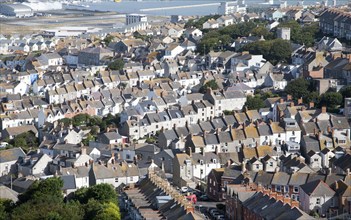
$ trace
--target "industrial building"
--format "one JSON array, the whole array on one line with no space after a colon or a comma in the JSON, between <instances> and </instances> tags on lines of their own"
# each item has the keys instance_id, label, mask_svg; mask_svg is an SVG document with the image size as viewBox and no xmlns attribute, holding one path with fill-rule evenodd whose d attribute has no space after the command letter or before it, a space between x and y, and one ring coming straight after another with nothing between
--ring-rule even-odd
<instances>
[{"instance_id":1,"label":"industrial building","mask_svg":"<svg viewBox=\"0 0 351 220\"><path fill-rule=\"evenodd\" d=\"M0 14L6 15L7 16L24 17L28 17L33 16L33 10L29 7L22 4L0 4Z\"/></svg>"},{"instance_id":2,"label":"industrial building","mask_svg":"<svg viewBox=\"0 0 351 220\"><path fill-rule=\"evenodd\" d=\"M126 25L136 24L143 23L147 23L147 16L142 14L127 14L126 17Z\"/></svg>"}]
</instances>

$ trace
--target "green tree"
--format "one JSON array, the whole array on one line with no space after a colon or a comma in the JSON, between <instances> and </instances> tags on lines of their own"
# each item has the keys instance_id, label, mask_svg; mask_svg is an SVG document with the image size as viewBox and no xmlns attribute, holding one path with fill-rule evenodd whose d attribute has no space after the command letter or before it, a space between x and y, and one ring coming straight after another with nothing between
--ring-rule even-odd
<instances>
[{"instance_id":1,"label":"green tree","mask_svg":"<svg viewBox=\"0 0 351 220\"><path fill-rule=\"evenodd\" d=\"M74 116L72 120L72 122L73 126L77 126L88 125L90 121L90 116L87 114L79 114L75 116Z\"/></svg>"},{"instance_id":2,"label":"green tree","mask_svg":"<svg viewBox=\"0 0 351 220\"><path fill-rule=\"evenodd\" d=\"M185 24L185 28L196 27L194 28L202 29L203 24L208 20L211 19L215 19L215 20L219 18L221 16L219 15L207 15L209 16L204 16L198 19L189 19L189 21Z\"/></svg>"},{"instance_id":3,"label":"green tree","mask_svg":"<svg viewBox=\"0 0 351 220\"><path fill-rule=\"evenodd\" d=\"M107 35L104 39L105 44L108 45L114 40L114 36L110 35Z\"/></svg>"},{"instance_id":4,"label":"green tree","mask_svg":"<svg viewBox=\"0 0 351 220\"><path fill-rule=\"evenodd\" d=\"M63 126L68 126L72 124L72 119L68 118L62 118L64 119L60 119L59 122L59 123L63 123L65 125Z\"/></svg>"},{"instance_id":5,"label":"green tree","mask_svg":"<svg viewBox=\"0 0 351 220\"><path fill-rule=\"evenodd\" d=\"M321 97L320 105L325 106L326 106L332 110L334 110L341 104L343 100L342 99L342 95L338 92L326 92L328 93L324 93Z\"/></svg>"},{"instance_id":6,"label":"green tree","mask_svg":"<svg viewBox=\"0 0 351 220\"><path fill-rule=\"evenodd\" d=\"M117 59L113 61L108 65L108 68L111 70L122 70L124 68L124 64L125 64L123 60L121 59Z\"/></svg>"},{"instance_id":7,"label":"green tree","mask_svg":"<svg viewBox=\"0 0 351 220\"><path fill-rule=\"evenodd\" d=\"M265 40L270 40L274 38L273 34L265 27L263 26L259 26L255 27L252 31L252 34L255 36L259 37L263 36Z\"/></svg>"},{"instance_id":8,"label":"green tree","mask_svg":"<svg viewBox=\"0 0 351 220\"><path fill-rule=\"evenodd\" d=\"M108 220L113 219L120 220L121 218L121 217L120 213L119 208L115 203L111 202L107 202L103 204L102 209L100 209L97 213L97 214L94 219L99 220Z\"/></svg>"},{"instance_id":9,"label":"green tree","mask_svg":"<svg viewBox=\"0 0 351 220\"><path fill-rule=\"evenodd\" d=\"M290 58L292 50L291 47L290 42L287 41L282 39L276 39L272 41L271 51L269 57L268 55L268 59L272 60L273 63L277 63L278 62L283 61L287 62Z\"/></svg>"},{"instance_id":10,"label":"green tree","mask_svg":"<svg viewBox=\"0 0 351 220\"><path fill-rule=\"evenodd\" d=\"M318 92L314 91L313 92L309 92L304 98L303 101L308 104L308 103L313 102L317 105L319 105L320 100L320 96L319 96Z\"/></svg>"},{"instance_id":11,"label":"green tree","mask_svg":"<svg viewBox=\"0 0 351 220\"><path fill-rule=\"evenodd\" d=\"M291 31L291 40L296 43L303 44L304 44L309 47L314 45L315 39L317 39L320 32L318 22L315 22L311 24L307 24L302 27L297 21L293 20L285 22L283 22L278 26L281 27L289 27Z\"/></svg>"},{"instance_id":12,"label":"green tree","mask_svg":"<svg viewBox=\"0 0 351 220\"><path fill-rule=\"evenodd\" d=\"M17 147L23 147L21 148L26 149L27 147L27 143L25 139L26 138L20 137L15 137L14 140L14 146Z\"/></svg>"},{"instance_id":13,"label":"green tree","mask_svg":"<svg viewBox=\"0 0 351 220\"><path fill-rule=\"evenodd\" d=\"M37 148L39 144L38 142L38 139L33 132L29 131L28 131L15 136L12 142L10 142L13 146L18 147L22 147L27 153L30 149Z\"/></svg>"},{"instance_id":14,"label":"green tree","mask_svg":"<svg viewBox=\"0 0 351 220\"><path fill-rule=\"evenodd\" d=\"M12 201L7 199L1 199L0 197L0 220L5 220L9 219L10 215L10 213L14 205Z\"/></svg>"},{"instance_id":15,"label":"green tree","mask_svg":"<svg viewBox=\"0 0 351 220\"><path fill-rule=\"evenodd\" d=\"M89 142L91 141L95 141L95 136L89 133L86 138L83 139L82 142L85 146L89 146Z\"/></svg>"},{"instance_id":16,"label":"green tree","mask_svg":"<svg viewBox=\"0 0 351 220\"><path fill-rule=\"evenodd\" d=\"M303 98L304 98L308 95L310 91L308 90L309 84L309 83L306 79L302 78L298 78L287 84L287 85L285 88L285 92L290 95L296 100L302 97Z\"/></svg>"},{"instance_id":17,"label":"green tree","mask_svg":"<svg viewBox=\"0 0 351 220\"><path fill-rule=\"evenodd\" d=\"M117 204L117 194L116 192L111 185L107 184L97 184L99 185L95 185L88 188L81 188L76 191L75 196L75 200L79 201L82 204L87 204L90 199L93 199L97 201L102 203L107 202L113 202Z\"/></svg>"},{"instance_id":18,"label":"green tree","mask_svg":"<svg viewBox=\"0 0 351 220\"><path fill-rule=\"evenodd\" d=\"M68 219L77 220L81 219L84 214L83 210L80 205L81 204L75 202L67 204L63 202L63 195L62 193L63 181L59 178L54 177L39 181L35 181L27 191L23 194L19 196L19 201L17 206L13 210L11 214L11 218L14 219L24 220L29 219L61 219L63 220Z\"/></svg>"},{"instance_id":19,"label":"green tree","mask_svg":"<svg viewBox=\"0 0 351 220\"><path fill-rule=\"evenodd\" d=\"M63 196L61 190L62 186L63 188L63 183L62 179L54 177L53 178L49 178L42 181L35 181L29 188L25 193L19 195L19 203L24 203L30 200L30 199L34 199L42 197L49 195L55 197L59 200L63 200Z\"/></svg>"},{"instance_id":20,"label":"green tree","mask_svg":"<svg viewBox=\"0 0 351 220\"><path fill-rule=\"evenodd\" d=\"M264 108L265 106L264 101L258 96L249 96L248 95L247 100L244 106L245 107L249 110L257 110L261 108Z\"/></svg>"},{"instance_id":21,"label":"green tree","mask_svg":"<svg viewBox=\"0 0 351 220\"><path fill-rule=\"evenodd\" d=\"M350 98L351 96L351 86L345 86L347 87L342 87L344 88L340 89L340 93L342 94L343 98Z\"/></svg>"},{"instance_id":22,"label":"green tree","mask_svg":"<svg viewBox=\"0 0 351 220\"><path fill-rule=\"evenodd\" d=\"M210 88L213 90L217 90L219 87L216 81L217 80L211 80L207 82L200 88L200 92L205 93L209 87Z\"/></svg>"},{"instance_id":23,"label":"green tree","mask_svg":"<svg viewBox=\"0 0 351 220\"><path fill-rule=\"evenodd\" d=\"M248 51L252 54L263 55L263 57L269 61L274 64L276 64L281 61L286 62L290 59L290 56L292 51L290 43L288 41L281 39L274 39L276 40L257 41L246 45L241 49L244 51Z\"/></svg>"}]
</instances>

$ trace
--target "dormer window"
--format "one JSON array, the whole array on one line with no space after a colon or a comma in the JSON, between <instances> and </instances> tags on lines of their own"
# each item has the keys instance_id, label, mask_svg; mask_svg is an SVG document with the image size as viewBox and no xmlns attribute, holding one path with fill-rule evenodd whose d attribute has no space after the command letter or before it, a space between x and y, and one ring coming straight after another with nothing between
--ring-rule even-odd
<instances>
[{"instance_id":1,"label":"dormer window","mask_svg":"<svg viewBox=\"0 0 351 220\"><path fill-rule=\"evenodd\" d=\"M203 165L203 160L200 160L200 165Z\"/></svg>"}]
</instances>

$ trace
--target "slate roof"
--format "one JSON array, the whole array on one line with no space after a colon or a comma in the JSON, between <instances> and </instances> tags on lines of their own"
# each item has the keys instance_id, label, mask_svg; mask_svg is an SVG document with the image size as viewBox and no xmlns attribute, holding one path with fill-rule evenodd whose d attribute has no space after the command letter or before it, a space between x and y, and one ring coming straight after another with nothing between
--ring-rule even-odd
<instances>
[{"instance_id":1,"label":"slate roof","mask_svg":"<svg viewBox=\"0 0 351 220\"><path fill-rule=\"evenodd\" d=\"M63 180L63 185L62 190L75 189L76 189L76 185L75 176L73 175L65 175L67 176L63 176L59 177Z\"/></svg>"},{"instance_id":2,"label":"slate roof","mask_svg":"<svg viewBox=\"0 0 351 220\"><path fill-rule=\"evenodd\" d=\"M230 125L232 126L237 123L237 122L234 116L232 115L225 115L224 118L223 118L227 126L231 126Z\"/></svg>"},{"instance_id":3,"label":"slate roof","mask_svg":"<svg viewBox=\"0 0 351 220\"><path fill-rule=\"evenodd\" d=\"M290 175L284 172L276 172L273 177L271 184L274 185L288 185L290 179Z\"/></svg>"},{"instance_id":4,"label":"slate roof","mask_svg":"<svg viewBox=\"0 0 351 220\"><path fill-rule=\"evenodd\" d=\"M176 133L172 128L171 130L167 130L163 131L163 134L167 140L174 140L178 138L177 134Z\"/></svg>"},{"instance_id":5,"label":"slate roof","mask_svg":"<svg viewBox=\"0 0 351 220\"><path fill-rule=\"evenodd\" d=\"M308 174L304 173L300 173L296 172L298 173L294 173L290 176L289 185L294 186L298 186L306 183L308 176Z\"/></svg>"},{"instance_id":6,"label":"slate roof","mask_svg":"<svg viewBox=\"0 0 351 220\"><path fill-rule=\"evenodd\" d=\"M334 196L335 194L335 193L327 184L320 180L316 180L307 183L300 186L303 191L310 196Z\"/></svg>"},{"instance_id":7,"label":"slate roof","mask_svg":"<svg viewBox=\"0 0 351 220\"><path fill-rule=\"evenodd\" d=\"M109 140L116 140L121 138L121 135L116 132L108 132L101 135L103 136Z\"/></svg>"},{"instance_id":8,"label":"slate roof","mask_svg":"<svg viewBox=\"0 0 351 220\"><path fill-rule=\"evenodd\" d=\"M311 151L318 152L320 152L320 147L319 142L315 137L309 136L305 136L305 134L302 138L302 140L305 144L306 151L307 153Z\"/></svg>"},{"instance_id":9,"label":"slate roof","mask_svg":"<svg viewBox=\"0 0 351 220\"><path fill-rule=\"evenodd\" d=\"M206 145L214 145L219 143L216 135L214 134L208 133L204 135L204 137Z\"/></svg>"},{"instance_id":10,"label":"slate roof","mask_svg":"<svg viewBox=\"0 0 351 220\"><path fill-rule=\"evenodd\" d=\"M61 168L60 172L62 176L69 175L75 175L77 179L78 178L87 177L89 176L89 173L90 167L83 166L79 166L77 167L73 167L75 168L69 167L65 168Z\"/></svg>"},{"instance_id":11,"label":"slate roof","mask_svg":"<svg viewBox=\"0 0 351 220\"><path fill-rule=\"evenodd\" d=\"M258 132L260 136L270 136L274 134L272 132L269 125L265 124L262 124L258 125Z\"/></svg>"},{"instance_id":12,"label":"slate roof","mask_svg":"<svg viewBox=\"0 0 351 220\"><path fill-rule=\"evenodd\" d=\"M10 162L11 161L15 161L19 159L19 157L25 157L26 155L21 148L11 148L13 149L4 150L0 151L0 163Z\"/></svg>"},{"instance_id":13,"label":"slate roof","mask_svg":"<svg viewBox=\"0 0 351 220\"><path fill-rule=\"evenodd\" d=\"M232 142L232 140L231 136L229 132L225 131L226 132L219 132L218 135L219 143L227 143Z\"/></svg>"},{"instance_id":14,"label":"slate roof","mask_svg":"<svg viewBox=\"0 0 351 220\"><path fill-rule=\"evenodd\" d=\"M263 186L269 186L271 184L273 177L273 173L261 172L257 172L257 174L254 180L255 183L260 184Z\"/></svg>"}]
</instances>

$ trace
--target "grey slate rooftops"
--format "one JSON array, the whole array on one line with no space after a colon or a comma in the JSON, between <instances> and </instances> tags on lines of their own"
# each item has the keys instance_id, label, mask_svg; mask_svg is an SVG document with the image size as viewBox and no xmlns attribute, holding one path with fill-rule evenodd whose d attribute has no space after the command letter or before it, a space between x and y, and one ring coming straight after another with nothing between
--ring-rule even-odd
<instances>
[{"instance_id":1,"label":"grey slate rooftops","mask_svg":"<svg viewBox=\"0 0 351 220\"><path fill-rule=\"evenodd\" d=\"M327 184L320 180L315 180L302 185L301 184L301 189L307 194L310 196L334 196L335 194L335 193Z\"/></svg>"},{"instance_id":2,"label":"grey slate rooftops","mask_svg":"<svg viewBox=\"0 0 351 220\"><path fill-rule=\"evenodd\" d=\"M121 137L121 135L116 132L108 132L101 135L103 136L107 139L109 140L113 140L120 139Z\"/></svg>"},{"instance_id":3,"label":"grey slate rooftops","mask_svg":"<svg viewBox=\"0 0 351 220\"><path fill-rule=\"evenodd\" d=\"M305 143L306 153L310 152L311 150L315 152L320 152L320 147L319 142L315 137L309 136L305 136L305 134L302 138L302 142Z\"/></svg>"},{"instance_id":4,"label":"grey slate rooftops","mask_svg":"<svg viewBox=\"0 0 351 220\"><path fill-rule=\"evenodd\" d=\"M263 186L267 186L270 185L273 178L273 173L261 172L257 172L257 174L254 180L255 183L260 184Z\"/></svg>"},{"instance_id":5,"label":"grey slate rooftops","mask_svg":"<svg viewBox=\"0 0 351 220\"><path fill-rule=\"evenodd\" d=\"M260 136L270 136L274 134L272 132L269 125L265 124L260 124L262 125L258 125L258 131Z\"/></svg>"},{"instance_id":6,"label":"grey slate rooftops","mask_svg":"<svg viewBox=\"0 0 351 220\"><path fill-rule=\"evenodd\" d=\"M348 122L346 117L337 117L333 116L332 118L331 116L331 121L333 128L338 129L349 129L350 127L349 123Z\"/></svg>"},{"instance_id":7,"label":"grey slate rooftops","mask_svg":"<svg viewBox=\"0 0 351 220\"><path fill-rule=\"evenodd\" d=\"M76 189L76 185L75 176L73 175L65 175L67 176L63 176L59 177L63 180L63 185L62 190L72 189Z\"/></svg>"},{"instance_id":8,"label":"grey slate rooftops","mask_svg":"<svg viewBox=\"0 0 351 220\"><path fill-rule=\"evenodd\" d=\"M237 122L234 116L232 115L225 115L224 118L224 120L227 126L232 126L237 123Z\"/></svg>"},{"instance_id":9,"label":"grey slate rooftops","mask_svg":"<svg viewBox=\"0 0 351 220\"><path fill-rule=\"evenodd\" d=\"M205 144L208 145L214 145L219 144L217 137L215 134L208 133L204 135Z\"/></svg>"},{"instance_id":10,"label":"grey slate rooftops","mask_svg":"<svg viewBox=\"0 0 351 220\"><path fill-rule=\"evenodd\" d=\"M276 172L273 177L271 184L274 185L288 185L290 177L290 175L284 172Z\"/></svg>"},{"instance_id":11,"label":"grey slate rooftops","mask_svg":"<svg viewBox=\"0 0 351 220\"><path fill-rule=\"evenodd\" d=\"M173 140L178 138L178 137L176 133L172 128L171 130L167 130L163 131L163 134L167 140Z\"/></svg>"},{"instance_id":12,"label":"grey slate rooftops","mask_svg":"<svg viewBox=\"0 0 351 220\"><path fill-rule=\"evenodd\" d=\"M228 143L233 141L231 137L231 136L230 132L226 131L222 132L220 132L217 134L218 136L219 143Z\"/></svg>"},{"instance_id":13,"label":"grey slate rooftops","mask_svg":"<svg viewBox=\"0 0 351 220\"><path fill-rule=\"evenodd\" d=\"M11 161L15 161L19 159L19 157L25 157L26 155L21 148L11 148L13 149L4 150L0 151L0 163L10 162Z\"/></svg>"}]
</instances>

